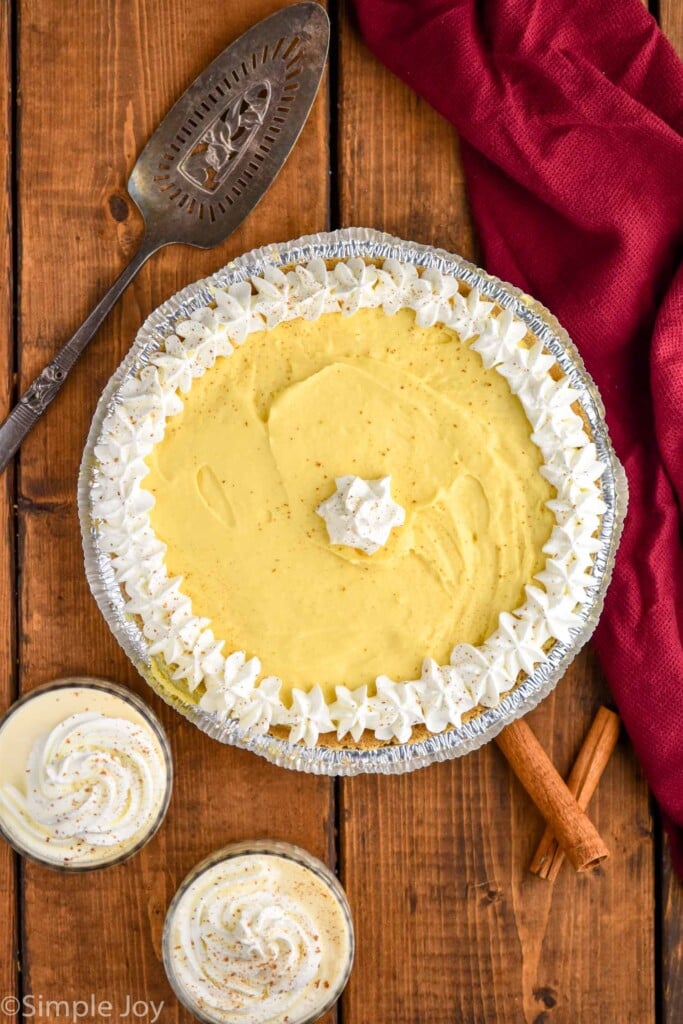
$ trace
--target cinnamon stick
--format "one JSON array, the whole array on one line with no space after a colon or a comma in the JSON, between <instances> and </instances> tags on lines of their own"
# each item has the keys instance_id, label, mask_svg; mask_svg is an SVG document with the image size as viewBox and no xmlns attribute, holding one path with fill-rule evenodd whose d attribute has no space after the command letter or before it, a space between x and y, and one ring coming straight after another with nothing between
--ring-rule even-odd
<instances>
[{"instance_id":1,"label":"cinnamon stick","mask_svg":"<svg viewBox=\"0 0 683 1024\"><path fill-rule=\"evenodd\" d=\"M522 720L516 720L505 728L496 739L497 744L505 756L514 772L542 814L570 861L578 871L584 871L594 866L609 856L606 846L592 823L572 795L529 726Z\"/></svg>"},{"instance_id":2,"label":"cinnamon stick","mask_svg":"<svg viewBox=\"0 0 683 1024\"><path fill-rule=\"evenodd\" d=\"M582 811L586 809L617 742L620 728L620 718L606 707L600 707L575 761L567 781L567 787L574 797ZM554 881L564 860L564 853L553 834L552 829L548 824L530 866L531 872L546 880Z\"/></svg>"}]
</instances>

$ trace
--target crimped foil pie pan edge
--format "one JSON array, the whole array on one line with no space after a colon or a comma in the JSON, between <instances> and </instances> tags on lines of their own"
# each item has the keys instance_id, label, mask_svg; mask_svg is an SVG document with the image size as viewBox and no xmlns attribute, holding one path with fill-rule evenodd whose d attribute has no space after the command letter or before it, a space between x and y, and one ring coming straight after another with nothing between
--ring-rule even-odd
<instances>
[{"instance_id":1,"label":"crimped foil pie pan edge","mask_svg":"<svg viewBox=\"0 0 683 1024\"><path fill-rule=\"evenodd\" d=\"M306 236L291 242L272 244L240 256L210 277L189 285L157 308L142 325L132 346L100 396L86 443L78 478L78 502L86 575L91 591L115 637L144 679L167 703L212 738L255 752L278 766L317 774L350 776L362 773L399 774L469 753L494 738L501 729L536 706L555 686L595 630L611 575L627 505L626 477L611 445L599 394L568 334L540 303L454 254L422 244L405 241L369 228L346 228L337 231ZM176 685L163 683L148 653L146 640L136 620L126 614L124 597L116 582L108 555L100 547L97 525L92 516L91 490L99 472L95 451L105 418L117 400L118 388L145 363L178 321L186 319L195 309L212 301L211 286L222 287L261 273L266 265L285 266L314 259L345 259L356 256L382 260L391 257L456 276L502 306L511 309L550 350L577 391L589 433L606 468L601 482L606 505L593 572L596 583L583 607L584 623L569 646L556 642L545 661L501 700L496 708L487 709L463 725L416 742L363 749L293 744L270 735L241 737L235 720L223 722L185 698Z\"/></svg>"}]
</instances>

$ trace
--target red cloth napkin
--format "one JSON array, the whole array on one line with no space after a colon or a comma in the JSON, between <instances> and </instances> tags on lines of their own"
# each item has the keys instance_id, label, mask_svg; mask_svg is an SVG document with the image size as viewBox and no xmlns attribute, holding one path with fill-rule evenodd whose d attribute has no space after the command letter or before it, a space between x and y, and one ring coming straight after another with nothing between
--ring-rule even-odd
<instances>
[{"instance_id":1,"label":"red cloth napkin","mask_svg":"<svg viewBox=\"0 0 683 1024\"><path fill-rule=\"evenodd\" d=\"M639 0L369 0L356 0L362 32L374 53L454 125L460 136L472 210L487 269L541 299L567 328L604 396L609 428L630 483L630 506L615 572L595 642L620 712L668 823L675 865L683 874L683 550L681 544L681 502L683 494L683 66ZM448 195L434 197L448 217Z\"/></svg>"}]
</instances>

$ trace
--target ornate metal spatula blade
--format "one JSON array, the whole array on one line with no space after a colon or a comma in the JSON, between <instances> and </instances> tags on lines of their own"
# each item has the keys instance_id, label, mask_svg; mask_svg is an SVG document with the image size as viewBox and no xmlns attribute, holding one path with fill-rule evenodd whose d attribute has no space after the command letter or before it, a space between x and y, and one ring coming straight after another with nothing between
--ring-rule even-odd
<instances>
[{"instance_id":1,"label":"ornate metal spatula blade","mask_svg":"<svg viewBox=\"0 0 683 1024\"><path fill-rule=\"evenodd\" d=\"M323 8L318 3L302 3L283 10L256 25L223 51L188 89L163 120L141 154L129 182L130 193L144 213L150 232L158 231L166 237L176 231L185 242L209 248L235 230L270 186L301 132L320 84L329 42L329 21Z\"/></svg>"},{"instance_id":2,"label":"ornate metal spatula blade","mask_svg":"<svg viewBox=\"0 0 683 1024\"><path fill-rule=\"evenodd\" d=\"M169 243L185 243L208 249L220 243L233 232L265 194L292 149L310 112L324 69L329 42L329 22L325 10L316 2L303 2L285 8L253 27L228 47L199 76L168 113L142 151L129 180L129 191L145 219L145 235L134 257L73 336L31 384L0 428L0 472L5 468L27 434L64 384L69 372L131 279L154 252Z\"/></svg>"}]
</instances>

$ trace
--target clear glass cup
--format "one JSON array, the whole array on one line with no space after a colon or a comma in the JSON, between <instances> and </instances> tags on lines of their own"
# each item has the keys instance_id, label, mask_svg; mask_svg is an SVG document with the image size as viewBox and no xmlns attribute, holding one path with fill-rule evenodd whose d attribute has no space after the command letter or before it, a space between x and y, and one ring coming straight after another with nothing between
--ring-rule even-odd
<instances>
[{"instance_id":1,"label":"clear glass cup","mask_svg":"<svg viewBox=\"0 0 683 1024\"><path fill-rule=\"evenodd\" d=\"M170 983L181 1004L203 1024L230 1024L248 1019L251 1024L313 1024L336 1003L347 983L353 964L355 943L350 907L339 881L324 863L299 847L284 842L265 840L232 843L202 860L182 882L167 910L162 943L164 965ZM313 956L320 954L329 938L330 946L326 960L334 964L334 979L327 978L330 970L319 965L306 983L312 996L300 998L300 1013L296 1008L296 990L287 987L275 963L278 951L301 949L309 935L314 941ZM229 992L226 988L223 1008L210 1000L220 994L221 971L227 973L249 993L247 1011L244 1006L231 1017ZM199 966L208 944L209 969L193 992L187 978L188 969ZM283 876L282 893L273 893L273 883L257 872L264 863ZM306 964L297 962L294 968L299 980L306 975ZM266 985L258 971L272 971L272 983ZM309 894L316 894L307 908L304 894L310 881ZM258 985L264 985L264 1000L258 1000ZM238 958L229 956L236 944L240 946ZM318 905L318 915L312 907L319 895L324 898ZM207 999L206 978L213 993ZM297 915L303 904L303 918L286 916ZM238 977L241 970L250 976L246 979ZM278 987L282 994L281 1006L278 1002ZM250 891L240 893L240 884ZM226 865L233 875L225 876Z\"/></svg>"},{"instance_id":2,"label":"clear glass cup","mask_svg":"<svg viewBox=\"0 0 683 1024\"><path fill-rule=\"evenodd\" d=\"M89 677L72 677L45 684L24 695L11 706L0 719L0 787L5 779L7 765L4 759L3 738L14 761L17 756L17 743L21 743L25 757L39 737L59 725L62 712L67 716L77 710L95 710L112 717L122 717L145 730L149 739L156 747L153 758L163 765L164 781L158 788L148 821L143 822L140 831L110 846L95 846L75 838L71 857L59 856L59 842L50 849L50 837L45 842L44 829L34 836L24 828L24 838L19 834L18 815L9 813L4 801L0 799L0 834L21 856L47 867L63 872L84 872L120 864L132 857L150 841L163 822L170 802L173 782L173 762L166 733L153 711L135 694L123 686L108 680ZM38 720L49 724L45 729L26 730L27 716L32 712L38 715ZM49 694L55 694L55 702L46 703ZM64 704L64 709L54 709L54 704ZM94 691L83 697L79 691ZM79 845L84 853L79 861ZM76 707L82 702L86 707Z\"/></svg>"}]
</instances>

